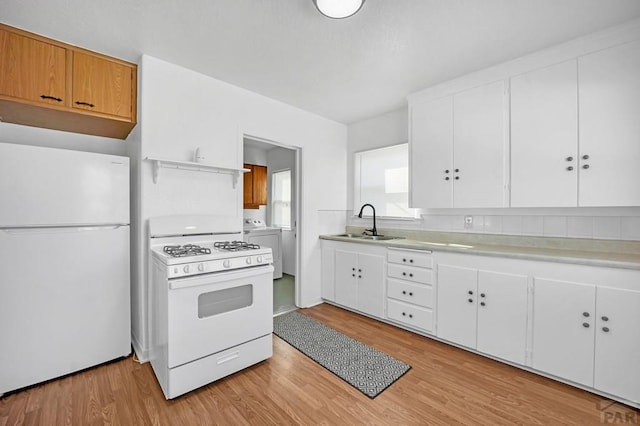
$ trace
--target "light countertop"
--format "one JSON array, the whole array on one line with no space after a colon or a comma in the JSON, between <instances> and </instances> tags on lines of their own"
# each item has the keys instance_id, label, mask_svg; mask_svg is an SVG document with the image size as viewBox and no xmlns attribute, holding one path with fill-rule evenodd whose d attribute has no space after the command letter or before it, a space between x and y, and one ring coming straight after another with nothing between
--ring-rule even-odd
<instances>
[{"instance_id":1,"label":"light countertop","mask_svg":"<svg viewBox=\"0 0 640 426\"><path fill-rule=\"evenodd\" d=\"M640 241L594 240L561 238L451 233L422 231L411 231L395 229L379 230L380 235L404 237L402 239L384 240L371 240L333 235L320 235L321 239L382 246L386 247L461 253L480 255L545 261L640 270ZM348 227L346 232L358 235L362 234L363 228Z\"/></svg>"}]
</instances>

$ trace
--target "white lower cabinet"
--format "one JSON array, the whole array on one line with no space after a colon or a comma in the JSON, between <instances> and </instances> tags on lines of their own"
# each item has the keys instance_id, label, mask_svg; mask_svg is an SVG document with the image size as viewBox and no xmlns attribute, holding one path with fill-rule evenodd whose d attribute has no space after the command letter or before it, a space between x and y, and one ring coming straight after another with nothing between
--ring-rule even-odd
<instances>
[{"instance_id":1,"label":"white lower cabinet","mask_svg":"<svg viewBox=\"0 0 640 426\"><path fill-rule=\"evenodd\" d=\"M479 351L490 355L521 364L525 364L527 321L527 276L523 275L470 268L448 264L438 264L437 270L438 278L438 315L437 336L444 339ZM464 257L458 260L462 264L468 263Z\"/></svg>"},{"instance_id":2,"label":"white lower cabinet","mask_svg":"<svg viewBox=\"0 0 640 426\"><path fill-rule=\"evenodd\" d=\"M322 244L322 298L331 301L348 308L382 319L384 315L384 294L385 260L386 248L354 243L347 243L324 240Z\"/></svg>"},{"instance_id":3,"label":"white lower cabinet","mask_svg":"<svg viewBox=\"0 0 640 426\"><path fill-rule=\"evenodd\" d=\"M389 248L387 252L387 319L423 332L433 333L434 329L434 298L432 260L432 252L414 250Z\"/></svg>"},{"instance_id":4,"label":"white lower cabinet","mask_svg":"<svg viewBox=\"0 0 640 426\"><path fill-rule=\"evenodd\" d=\"M638 328L640 321L640 291L608 287L608 283L615 284L616 275L614 270L610 276L602 277L597 273L590 284L539 278L535 278L533 325L533 368L618 396L640 404L640 332ZM624 273L623 280L630 274ZM602 286L593 283L602 282Z\"/></svg>"}]
</instances>

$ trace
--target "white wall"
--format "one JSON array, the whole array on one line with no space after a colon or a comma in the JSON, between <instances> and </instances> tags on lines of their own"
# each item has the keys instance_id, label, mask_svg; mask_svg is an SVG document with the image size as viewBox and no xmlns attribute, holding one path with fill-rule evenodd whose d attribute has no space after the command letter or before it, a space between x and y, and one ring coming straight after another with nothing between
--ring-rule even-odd
<instances>
[{"instance_id":1,"label":"white wall","mask_svg":"<svg viewBox=\"0 0 640 426\"><path fill-rule=\"evenodd\" d=\"M179 160L191 160L195 147L202 147L216 156L209 155L221 167L242 168L242 144L244 136L273 141L289 146L300 147L302 160L302 185L301 214L304 227L298 234L301 244L299 306L309 306L320 302L320 248L318 236L323 228L322 209L345 210L346 194L346 126L223 82L149 56L143 56L141 66L141 109L140 120L141 128L140 159L149 156ZM147 290L146 271L148 248L146 230L148 217L176 214L220 214L237 218L238 229L242 229L242 184L233 191L229 176L194 172L163 170L158 184L152 183L152 170L150 162L142 161L137 180L142 201L137 218L140 224L132 266L136 269L132 299L134 314L132 320L135 350L144 359L148 351Z\"/></svg>"},{"instance_id":2,"label":"white wall","mask_svg":"<svg viewBox=\"0 0 640 426\"><path fill-rule=\"evenodd\" d=\"M377 228L396 228L459 232L580 238L640 240L640 207L582 208L543 208L461 209L433 209L425 210L420 221L395 221L380 219ZM397 144L408 140L408 110L404 108L383 115L351 124L348 128L348 209L345 215L348 224L356 226L370 226L370 219L357 219L353 214L353 185L353 152L371 149ZM473 216L473 227L465 228L464 218L468 215Z\"/></svg>"}]
</instances>

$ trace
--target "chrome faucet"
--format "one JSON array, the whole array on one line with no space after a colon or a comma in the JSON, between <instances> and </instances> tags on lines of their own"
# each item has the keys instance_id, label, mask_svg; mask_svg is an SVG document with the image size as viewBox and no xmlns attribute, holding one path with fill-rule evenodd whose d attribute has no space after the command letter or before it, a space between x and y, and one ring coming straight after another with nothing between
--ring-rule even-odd
<instances>
[{"instance_id":1,"label":"chrome faucet","mask_svg":"<svg viewBox=\"0 0 640 426\"><path fill-rule=\"evenodd\" d=\"M373 228L371 229L365 229L365 232L371 232L373 236L377 236L378 235L376 227L376 216L375 209L373 205L367 203L362 206L358 215L359 218L362 218L363 209L368 206L372 208L373 214Z\"/></svg>"}]
</instances>

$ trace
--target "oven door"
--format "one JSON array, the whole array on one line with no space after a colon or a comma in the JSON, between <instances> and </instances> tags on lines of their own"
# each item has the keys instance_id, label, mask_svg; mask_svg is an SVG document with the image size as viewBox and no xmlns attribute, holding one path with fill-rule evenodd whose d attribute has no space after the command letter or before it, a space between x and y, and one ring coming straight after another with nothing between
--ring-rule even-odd
<instances>
[{"instance_id":1,"label":"oven door","mask_svg":"<svg viewBox=\"0 0 640 426\"><path fill-rule=\"evenodd\" d=\"M214 273L178 279L169 280L168 303L168 367L172 368L221 351L271 333L273 329L273 266L265 265L232 271Z\"/></svg>"}]
</instances>

